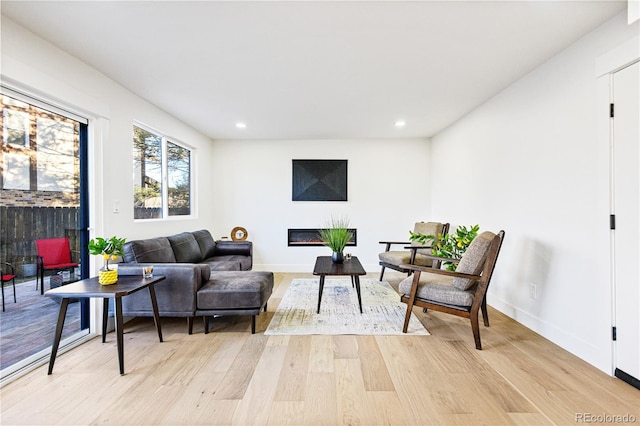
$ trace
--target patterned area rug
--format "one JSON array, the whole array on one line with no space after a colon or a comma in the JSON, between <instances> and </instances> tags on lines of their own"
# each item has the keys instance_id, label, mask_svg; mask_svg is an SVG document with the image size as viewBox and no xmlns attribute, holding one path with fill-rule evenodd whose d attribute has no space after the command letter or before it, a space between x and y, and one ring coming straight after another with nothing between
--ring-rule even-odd
<instances>
[{"instance_id":1,"label":"patterned area rug","mask_svg":"<svg viewBox=\"0 0 640 426\"><path fill-rule=\"evenodd\" d=\"M360 314L356 290L352 286L350 278L326 278L320 310L317 314L319 279L294 279L284 295L264 335L303 335L320 334L333 335L346 334L369 335L403 335L402 330L407 305L400 302L400 296L387 282L368 279L360 279L363 313ZM420 321L412 315L407 335L425 335L429 334Z\"/></svg>"}]
</instances>

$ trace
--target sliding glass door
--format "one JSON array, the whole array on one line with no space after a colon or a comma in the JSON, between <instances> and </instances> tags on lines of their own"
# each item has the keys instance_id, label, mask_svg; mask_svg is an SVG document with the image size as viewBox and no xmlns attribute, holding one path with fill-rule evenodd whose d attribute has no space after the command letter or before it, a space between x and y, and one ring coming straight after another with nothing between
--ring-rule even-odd
<instances>
[{"instance_id":1,"label":"sliding glass door","mask_svg":"<svg viewBox=\"0 0 640 426\"><path fill-rule=\"evenodd\" d=\"M2 106L3 128L0 156L0 261L4 270L12 271L15 276L15 299L13 282L4 282L4 310L0 315L0 366L3 378L29 363L46 356L50 349L60 302L44 296L41 291L81 279L88 274L87 231L88 206L86 189L87 175L87 120L42 101L2 88ZM62 269L40 269L40 263L53 253L43 253L40 240L62 239L64 248L69 250L72 262L78 265ZM64 337L71 338L88 333L88 302L73 302L67 314Z\"/></svg>"}]
</instances>

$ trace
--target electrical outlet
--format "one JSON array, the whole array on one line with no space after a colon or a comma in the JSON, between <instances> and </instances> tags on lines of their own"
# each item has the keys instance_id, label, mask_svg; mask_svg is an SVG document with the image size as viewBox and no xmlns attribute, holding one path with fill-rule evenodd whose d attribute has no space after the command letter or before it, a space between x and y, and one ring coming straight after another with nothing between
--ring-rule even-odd
<instances>
[{"instance_id":1,"label":"electrical outlet","mask_svg":"<svg viewBox=\"0 0 640 426\"><path fill-rule=\"evenodd\" d=\"M537 297L537 288L535 284L529 284L529 295L531 299L536 299Z\"/></svg>"}]
</instances>

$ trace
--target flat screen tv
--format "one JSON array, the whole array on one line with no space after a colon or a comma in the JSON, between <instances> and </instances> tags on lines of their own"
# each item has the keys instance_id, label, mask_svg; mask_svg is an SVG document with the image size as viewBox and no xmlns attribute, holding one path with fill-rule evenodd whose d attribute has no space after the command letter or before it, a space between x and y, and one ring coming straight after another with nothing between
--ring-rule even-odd
<instances>
[{"instance_id":1,"label":"flat screen tv","mask_svg":"<svg viewBox=\"0 0 640 426\"><path fill-rule=\"evenodd\" d=\"M292 201L347 201L347 160L297 160L295 158L292 162Z\"/></svg>"}]
</instances>

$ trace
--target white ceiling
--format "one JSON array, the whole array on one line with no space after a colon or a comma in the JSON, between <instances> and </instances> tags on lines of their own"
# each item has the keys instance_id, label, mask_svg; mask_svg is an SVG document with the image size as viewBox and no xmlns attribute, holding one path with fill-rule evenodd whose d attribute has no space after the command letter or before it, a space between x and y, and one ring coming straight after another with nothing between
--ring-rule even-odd
<instances>
[{"instance_id":1,"label":"white ceiling","mask_svg":"<svg viewBox=\"0 0 640 426\"><path fill-rule=\"evenodd\" d=\"M625 9L626 1L350 1L254 1L161 1L121 2L1 1L2 14L104 73L131 91L214 139L295 139L427 137L433 135L484 102L600 24ZM398 119L407 122L403 129L393 126ZM246 122L247 129L236 129L235 122Z\"/></svg>"}]
</instances>

